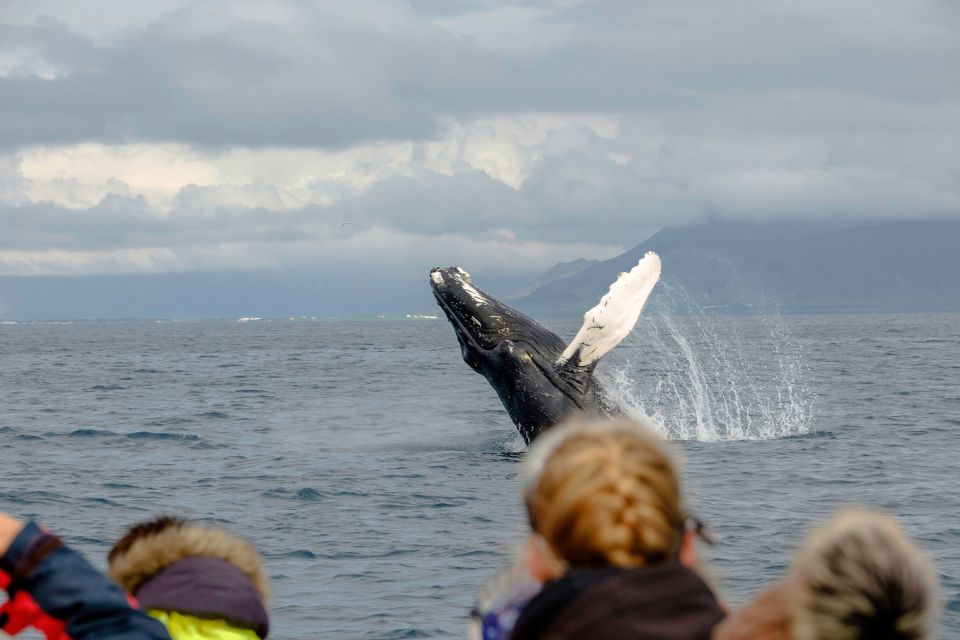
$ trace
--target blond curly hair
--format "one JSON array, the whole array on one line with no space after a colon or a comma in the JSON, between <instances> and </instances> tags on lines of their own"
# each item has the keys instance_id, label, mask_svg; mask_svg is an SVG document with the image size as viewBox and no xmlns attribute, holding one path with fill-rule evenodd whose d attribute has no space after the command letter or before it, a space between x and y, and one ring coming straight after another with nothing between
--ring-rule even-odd
<instances>
[{"instance_id":1,"label":"blond curly hair","mask_svg":"<svg viewBox=\"0 0 960 640\"><path fill-rule=\"evenodd\" d=\"M684 520L677 469L663 442L650 431L633 422L618 421L605 423L577 423L556 427L539 438L531 450L527 464L526 504L532 527L545 543L548 551L565 566L581 568L606 566L635 567L653 564L676 557L681 544Z\"/></svg>"},{"instance_id":2,"label":"blond curly hair","mask_svg":"<svg viewBox=\"0 0 960 640\"><path fill-rule=\"evenodd\" d=\"M858 640L862 638L881 638L893 640L923 640L934 635L939 606L937 575L929 560L904 534L892 516L860 509L845 509L829 523L812 534L794 561L792 575L794 591L791 599L794 610L792 632L793 640Z\"/></svg>"}]
</instances>

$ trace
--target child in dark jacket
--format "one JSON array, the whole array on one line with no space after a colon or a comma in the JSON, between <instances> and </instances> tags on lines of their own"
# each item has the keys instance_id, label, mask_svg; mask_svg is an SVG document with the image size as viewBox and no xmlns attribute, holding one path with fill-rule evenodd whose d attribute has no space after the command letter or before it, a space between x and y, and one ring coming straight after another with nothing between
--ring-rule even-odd
<instances>
[{"instance_id":1,"label":"child in dark jacket","mask_svg":"<svg viewBox=\"0 0 960 640\"><path fill-rule=\"evenodd\" d=\"M12 636L29 627L39 630L50 640L171 640L164 627L130 602L119 587L96 570L78 553L65 546L59 538L43 530L32 522L25 525L8 515L0 513L0 586L8 593L8 600L0 610L0 630Z\"/></svg>"}]
</instances>

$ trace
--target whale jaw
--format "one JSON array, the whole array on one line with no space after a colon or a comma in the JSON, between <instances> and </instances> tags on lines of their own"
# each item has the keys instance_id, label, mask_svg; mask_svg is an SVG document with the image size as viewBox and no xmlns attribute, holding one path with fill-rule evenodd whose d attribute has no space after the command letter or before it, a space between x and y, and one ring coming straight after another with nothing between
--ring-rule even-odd
<instances>
[{"instance_id":1,"label":"whale jaw","mask_svg":"<svg viewBox=\"0 0 960 640\"><path fill-rule=\"evenodd\" d=\"M435 268L430 273L431 284L434 296L454 328L462 347L467 346L474 351L491 351L506 341L523 342L533 345L542 356L554 360L558 358L565 345L563 340L531 318L503 303L473 285L471 275L461 268L453 266L445 269Z\"/></svg>"}]
</instances>

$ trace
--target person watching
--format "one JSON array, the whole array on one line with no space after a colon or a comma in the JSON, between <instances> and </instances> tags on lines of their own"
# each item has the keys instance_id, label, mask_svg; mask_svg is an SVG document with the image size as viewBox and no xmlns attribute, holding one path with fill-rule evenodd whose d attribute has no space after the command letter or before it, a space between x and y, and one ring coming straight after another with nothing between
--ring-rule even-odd
<instances>
[{"instance_id":1,"label":"person watching","mask_svg":"<svg viewBox=\"0 0 960 640\"><path fill-rule=\"evenodd\" d=\"M132 526L108 553L109 574L147 609L150 615L162 621L173 640L258 640L268 637L269 617L266 606L269 598L268 580L258 552L252 544L221 529L207 527L170 517L161 517Z\"/></svg>"},{"instance_id":2,"label":"person watching","mask_svg":"<svg viewBox=\"0 0 960 640\"><path fill-rule=\"evenodd\" d=\"M714 640L743 640L761 638L771 640L924 640L934 637L939 609L937 574L929 561L902 532L895 519L886 514L859 509L845 509L824 526L812 533L797 555L787 576L759 594L754 600L717 629Z\"/></svg>"},{"instance_id":3,"label":"person watching","mask_svg":"<svg viewBox=\"0 0 960 640\"><path fill-rule=\"evenodd\" d=\"M132 603L118 586L95 569L77 552L64 545L60 538L42 529L34 522L24 523L4 513L0 513L0 585L7 594L8 600L0 609L0 629L8 635L15 635L30 627L40 631L49 640L171 640L163 626Z\"/></svg>"},{"instance_id":4,"label":"person watching","mask_svg":"<svg viewBox=\"0 0 960 640\"><path fill-rule=\"evenodd\" d=\"M660 640L707 639L725 612L699 572L694 529L703 529L684 513L677 469L663 442L651 432L630 421L566 424L552 428L534 442L524 464L524 498L530 523L530 533L526 548L527 572L543 585L539 592L523 605L505 636L515 640L591 638L601 640L635 637Z\"/></svg>"}]
</instances>

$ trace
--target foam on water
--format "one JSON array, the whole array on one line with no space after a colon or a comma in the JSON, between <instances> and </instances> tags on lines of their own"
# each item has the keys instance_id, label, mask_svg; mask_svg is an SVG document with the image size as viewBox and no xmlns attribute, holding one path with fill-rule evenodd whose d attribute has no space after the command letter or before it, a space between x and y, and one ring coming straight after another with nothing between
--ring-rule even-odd
<instances>
[{"instance_id":1,"label":"foam on water","mask_svg":"<svg viewBox=\"0 0 960 640\"><path fill-rule=\"evenodd\" d=\"M678 318L660 312L637 325L630 342L621 348L619 357L597 373L608 391L635 418L650 417L669 439L706 441L770 439L803 435L811 430L811 405L803 362L798 344L790 338L780 315L755 316L748 325L742 317L733 322L728 318L698 314Z\"/></svg>"},{"instance_id":2,"label":"foam on water","mask_svg":"<svg viewBox=\"0 0 960 640\"><path fill-rule=\"evenodd\" d=\"M502 448L505 453L515 453L513 454L524 453L527 449L527 445L518 432L512 432L503 442Z\"/></svg>"}]
</instances>

